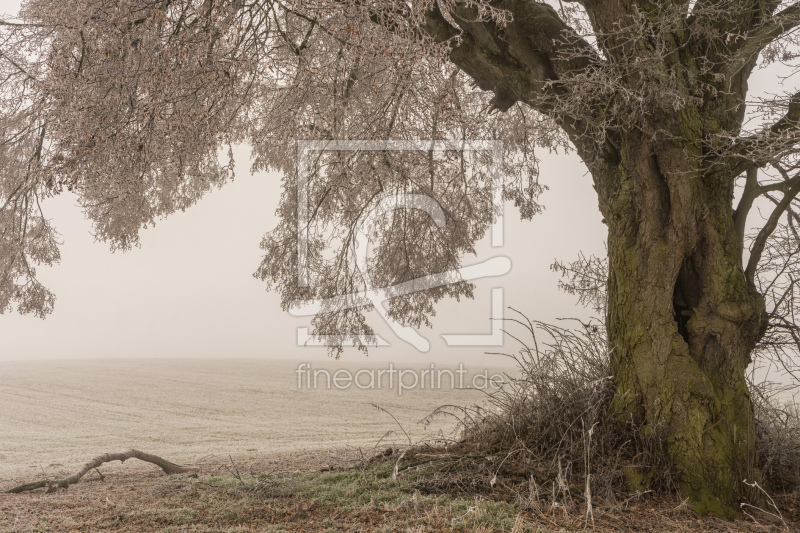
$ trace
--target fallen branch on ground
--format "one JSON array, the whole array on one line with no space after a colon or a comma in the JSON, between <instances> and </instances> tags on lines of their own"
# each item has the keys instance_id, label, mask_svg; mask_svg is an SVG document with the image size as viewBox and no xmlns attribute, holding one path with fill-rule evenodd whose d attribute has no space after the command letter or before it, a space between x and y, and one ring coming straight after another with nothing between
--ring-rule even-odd
<instances>
[{"instance_id":1,"label":"fallen branch on ground","mask_svg":"<svg viewBox=\"0 0 800 533\"><path fill-rule=\"evenodd\" d=\"M96 457L82 466L78 471L70 476L57 480L42 480L17 486L6 491L6 493L19 493L46 487L48 493L61 488L65 488L76 483L87 473L105 463L116 461L123 462L130 458L134 458L157 465L167 474L178 474L198 471L197 467L177 465L158 456L142 452L133 448L124 452L116 453L107 453Z\"/></svg>"}]
</instances>

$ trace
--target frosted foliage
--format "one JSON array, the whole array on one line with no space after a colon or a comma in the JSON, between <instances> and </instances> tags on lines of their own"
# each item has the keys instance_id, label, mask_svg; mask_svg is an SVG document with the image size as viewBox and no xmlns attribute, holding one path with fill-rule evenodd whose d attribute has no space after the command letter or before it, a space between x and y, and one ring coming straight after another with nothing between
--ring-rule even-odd
<instances>
[{"instance_id":1,"label":"frosted foliage","mask_svg":"<svg viewBox=\"0 0 800 533\"><path fill-rule=\"evenodd\" d=\"M477 0L372 1L114 0L28 0L17 18L0 22L0 130L1 254L0 307L44 315L53 308L53 296L36 281L34 266L58 261L58 236L40 210L41 198L74 190L98 238L117 251L139 245L139 231L199 200L204 193L232 179L232 145L246 142L252 149L252 169L282 171L285 188L278 209L280 223L263 238L264 259L255 274L280 293L285 309L295 299L326 298L367 288L355 264L353 243L360 219L383 197L401 193L426 195L439 202L447 222L440 226L421 210L399 209L385 214L371 234L370 275L375 286L383 287L458 268L485 234L496 214L492 209L490 151L315 151L310 154L308 185L308 285L298 284L297 143L302 140L496 139L502 141L503 196L527 219L540 211L537 150L575 149L593 173L624 132L638 129L654 136L665 134L653 117L723 96L722 80L756 64L782 63L790 78L797 68L799 7L792 1L761 3L764 16L741 18L743 0L684 3L651 2L645 7L603 12L594 1L545 3ZM724 124L708 136L707 157L744 175L734 162L740 160L766 168L795 153L798 137L793 111L799 96L790 91L748 103L746 127ZM437 299L471 297L471 285L455 279L453 284L392 299L388 313L407 325L427 325ZM319 315L313 323L318 334L371 334L363 315L369 306ZM703 47L691 69L673 60L676 39L689 34ZM789 127L770 125L789 116Z\"/></svg>"},{"instance_id":2,"label":"frosted foliage","mask_svg":"<svg viewBox=\"0 0 800 533\"><path fill-rule=\"evenodd\" d=\"M493 220L487 174L491 154L367 153L328 152L315 157L309 197L312 206L310 288L296 288L296 140L301 139L473 139L505 139L507 195L530 217L539 210L534 141L543 128L554 132L545 144L566 144L553 122L520 103L511 115L488 114L488 97L446 60L448 48L416 33L413 23L430 5L387 3L364 9L356 3L296 2L291 3L95 1L69 3L35 0L25 3L19 25L3 26L0 65L4 79L2 119L3 181L2 306L44 314L52 310L53 296L36 281L33 265L58 261L57 235L39 210L38 199L67 190L75 191L97 237L116 250L138 245L139 231L174 211L188 208L206 192L232 178L231 144L251 143L254 169L278 169L286 174L286 192L280 204L281 224L267 235L262 245L267 254L257 274L280 289L285 304L297 297L326 296L364 288L349 258L353 230L367 202L389 190L431 194L449 214L446 227L440 229L419 213L405 212L385 221L383 235L375 241L375 283L389 284L456 267ZM425 323L436 298L470 295L469 285L458 284L398 299L391 312L416 324ZM352 311L318 324L322 331L335 329L338 322L365 324ZM385 29L395 21L398 5L405 11L402 28ZM486 6L484 16L502 21L502 15ZM326 257L323 252L333 243L339 247ZM406 230L407 239L395 238Z\"/></svg>"}]
</instances>

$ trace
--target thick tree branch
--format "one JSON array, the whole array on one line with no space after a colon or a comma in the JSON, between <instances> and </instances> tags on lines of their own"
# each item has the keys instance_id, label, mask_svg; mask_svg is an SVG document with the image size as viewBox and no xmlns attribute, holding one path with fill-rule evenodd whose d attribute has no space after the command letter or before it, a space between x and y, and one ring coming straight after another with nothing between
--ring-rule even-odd
<instances>
[{"instance_id":1,"label":"thick tree branch","mask_svg":"<svg viewBox=\"0 0 800 533\"><path fill-rule=\"evenodd\" d=\"M766 244L768 239L772 234L776 228L781 216L783 215L800 192L800 175L786 181L792 184L785 190L783 198L779 201L764 226L759 232L752 246L747 266L745 270L745 276L749 284L754 285L755 274Z\"/></svg>"},{"instance_id":2,"label":"thick tree branch","mask_svg":"<svg viewBox=\"0 0 800 533\"><path fill-rule=\"evenodd\" d=\"M786 114L769 128L771 132L778 135L786 131L793 129L797 130L800 123L800 92L797 92L790 98L788 108Z\"/></svg>"},{"instance_id":3,"label":"thick tree branch","mask_svg":"<svg viewBox=\"0 0 800 533\"><path fill-rule=\"evenodd\" d=\"M746 36L741 47L730 61L729 72L735 72L744 64L750 61L769 44L795 28L800 24L800 3L795 3L775 15Z\"/></svg>"},{"instance_id":4,"label":"thick tree branch","mask_svg":"<svg viewBox=\"0 0 800 533\"><path fill-rule=\"evenodd\" d=\"M46 487L48 492L53 492L60 488L65 488L76 483L87 473L105 463L116 461L123 462L130 458L134 458L157 465L167 474L176 474L196 472L196 467L177 465L158 456L139 451L140 450L131 449L124 452L116 453L107 453L96 457L82 466L79 470L70 476L57 480L42 480L21 485L8 489L5 493L19 493Z\"/></svg>"},{"instance_id":5,"label":"thick tree branch","mask_svg":"<svg viewBox=\"0 0 800 533\"><path fill-rule=\"evenodd\" d=\"M478 20L476 10L463 8L450 13L463 31L459 32L436 7L428 15L425 29L438 43L454 39L460 41L451 51L451 60L475 80L480 88L495 93L494 106L505 112L515 101L521 101L544 113L552 111L547 92L564 88L556 83L561 79L585 70L602 61L588 43L582 39L563 21L552 7L538 2L518 2L506 1L497 3L496 8L511 11L513 18L504 28L493 21Z\"/></svg>"},{"instance_id":6,"label":"thick tree branch","mask_svg":"<svg viewBox=\"0 0 800 533\"><path fill-rule=\"evenodd\" d=\"M14 22L0 19L0 26L19 27L45 27L41 24L32 23L28 23Z\"/></svg>"},{"instance_id":7,"label":"thick tree branch","mask_svg":"<svg viewBox=\"0 0 800 533\"><path fill-rule=\"evenodd\" d=\"M762 166L770 164L784 156L787 152L795 150L800 132L800 91L789 98L788 108L785 114L773 124L750 136L737 138L734 142L730 151L733 161L730 166L729 174L732 178L737 176L753 165Z\"/></svg>"},{"instance_id":8,"label":"thick tree branch","mask_svg":"<svg viewBox=\"0 0 800 533\"><path fill-rule=\"evenodd\" d=\"M793 185L798 181L800 181L800 176L798 176L787 181L765 185L758 187L757 192L759 196L769 192L778 191L785 192Z\"/></svg>"},{"instance_id":9,"label":"thick tree branch","mask_svg":"<svg viewBox=\"0 0 800 533\"><path fill-rule=\"evenodd\" d=\"M477 12L473 9L462 7L450 13L461 31L448 21L436 5L427 15L425 31L437 42L451 41L455 43L450 54L451 61L473 79L481 89L495 94L491 105L504 112L519 100L546 115L553 117L568 135L583 160L591 167L600 155L592 135L592 116L573 117L557 112L554 106L555 98L571 91L568 80L604 63L593 47L564 22L553 7L539 2L507 0L495 3L494 7L511 12L512 20L504 27L491 20L478 20Z\"/></svg>"},{"instance_id":10,"label":"thick tree branch","mask_svg":"<svg viewBox=\"0 0 800 533\"><path fill-rule=\"evenodd\" d=\"M734 224L737 237L737 241L740 245L740 249L743 249L744 243L744 236L746 229L746 219L754 201L759 196L758 187L758 166L753 166L747 170L747 176L743 194L735 211L734 216Z\"/></svg>"}]
</instances>

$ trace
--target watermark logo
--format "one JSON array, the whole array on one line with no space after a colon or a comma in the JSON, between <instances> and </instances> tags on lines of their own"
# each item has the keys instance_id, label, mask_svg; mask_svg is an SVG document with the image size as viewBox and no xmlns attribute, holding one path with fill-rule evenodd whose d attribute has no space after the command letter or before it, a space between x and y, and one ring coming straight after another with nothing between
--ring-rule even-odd
<instances>
[{"instance_id":1,"label":"watermark logo","mask_svg":"<svg viewBox=\"0 0 800 533\"><path fill-rule=\"evenodd\" d=\"M430 342L413 328L403 325L392 318L382 304L392 298L461 281L472 281L480 278L502 276L510 271L511 261L507 256L496 256L479 263L453 270L422 277L392 286L380 288L373 287L368 270L370 237L380 216L394 209L417 209L423 211L441 228L446 222L442 206L432 197L419 194L389 193L377 198L360 219L354 241L356 266L366 286L366 290L325 299L293 301L289 312L294 316L312 316L330 309L340 310L370 304L398 337L423 353L430 349ZM493 248L503 247L502 159L502 141L478 140L342 141L298 141L298 167L297 196L298 286L308 287L308 244L309 212L308 208L309 158L314 151L396 151L407 150L430 151L471 151L482 150L491 152L491 186L493 209L496 214L491 225L491 244ZM502 346L503 292L502 287L491 289L491 332L487 334L447 334L442 336L448 346ZM297 329L297 345L337 345L352 337L345 332L336 336L310 335L306 326ZM360 338L362 344L378 346L390 345L385 339L375 335L372 339Z\"/></svg>"},{"instance_id":2,"label":"watermark logo","mask_svg":"<svg viewBox=\"0 0 800 533\"><path fill-rule=\"evenodd\" d=\"M433 363L426 369L398 369L391 363L385 368L360 369L355 371L344 369L333 370L312 368L311 363L301 363L295 372L297 376L297 388L303 390L332 389L345 390L356 388L362 390L396 390L399 396L406 391L417 389L423 390L464 389L473 389L490 392L501 389L505 383L504 375L496 373L490 375L488 369L471 376L462 363L454 370L446 368L437 369Z\"/></svg>"}]
</instances>

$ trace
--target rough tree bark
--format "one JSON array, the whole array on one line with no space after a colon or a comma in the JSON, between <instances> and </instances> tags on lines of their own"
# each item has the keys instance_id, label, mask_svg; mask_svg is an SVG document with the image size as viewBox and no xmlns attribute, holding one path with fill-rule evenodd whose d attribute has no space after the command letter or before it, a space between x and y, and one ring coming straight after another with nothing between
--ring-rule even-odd
<instances>
[{"instance_id":1,"label":"rough tree bark","mask_svg":"<svg viewBox=\"0 0 800 533\"><path fill-rule=\"evenodd\" d=\"M737 215L732 206L735 178L745 172L755 172L759 162L718 156L706 142L719 132L738 133L744 117L747 80L754 67L759 50L767 41L757 36L778 29L758 29L752 39L718 41L690 32L691 17L673 19L673 33L627 42L618 30L640 15L663 16L662 6L612 0L582 1L606 55L601 60L564 24L552 7L534 2L498 2L497 6L511 10L515 20L503 29L471 22L472 12L453 13L464 33L450 57L484 89L495 91L495 107L502 110L520 100L558 120L591 172L608 232L609 274L608 333L613 348L611 365L617 392L613 408L620 417L661 435L680 489L698 512L728 518L739 516L739 501L754 496L743 482L760 479L753 409L744 375L752 351L768 324L764 302L742 262L743 228L749 204ZM623 63L631 69L621 79L635 92L653 81L634 69L638 61L670 75L684 103L669 109L650 108L642 117L604 117L604 110L579 116L562 113L554 103L570 90L559 82L595 63ZM742 35L761 24L778 3L752 8L745 0L724 5L735 14L722 22ZM442 40L455 34L439 13L429 16L428 32ZM603 121L606 129L602 135L592 135L592 124ZM782 14L797 19L796 4ZM791 106L786 118L797 127ZM796 188L784 192L793 199Z\"/></svg>"},{"instance_id":2,"label":"rough tree bark","mask_svg":"<svg viewBox=\"0 0 800 533\"><path fill-rule=\"evenodd\" d=\"M767 323L763 299L744 278L740 247L735 232L729 191L721 190L730 184L709 182L671 142L653 145L635 134L625 139L625 155L604 182L609 184L600 191L602 209L609 227L608 247L610 272L607 326L612 347L612 371L618 391L614 407L619 415L663 435L681 490L699 512L730 518L737 514L739 500L747 491L743 481L759 479L753 410L744 374L750 355Z\"/></svg>"}]
</instances>

